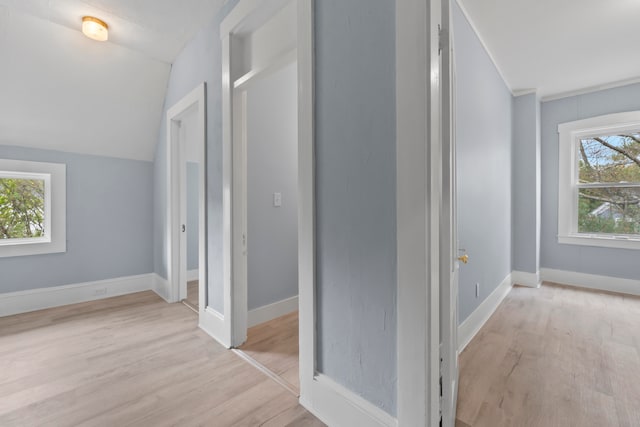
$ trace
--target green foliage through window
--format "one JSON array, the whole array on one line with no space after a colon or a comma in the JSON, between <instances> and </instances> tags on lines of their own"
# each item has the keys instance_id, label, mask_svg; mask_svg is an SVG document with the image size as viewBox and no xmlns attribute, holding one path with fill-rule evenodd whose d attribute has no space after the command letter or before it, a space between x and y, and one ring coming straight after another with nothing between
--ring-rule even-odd
<instances>
[{"instance_id":1,"label":"green foliage through window","mask_svg":"<svg viewBox=\"0 0 640 427\"><path fill-rule=\"evenodd\" d=\"M44 236L45 232L45 217L45 181L37 179L9 178L0 178L0 239L33 238Z\"/></svg>"},{"instance_id":2,"label":"green foliage through window","mask_svg":"<svg viewBox=\"0 0 640 427\"><path fill-rule=\"evenodd\" d=\"M630 132L625 134L594 137L578 140L579 192L578 229L579 233L599 233L625 235L640 235L640 132Z\"/></svg>"}]
</instances>

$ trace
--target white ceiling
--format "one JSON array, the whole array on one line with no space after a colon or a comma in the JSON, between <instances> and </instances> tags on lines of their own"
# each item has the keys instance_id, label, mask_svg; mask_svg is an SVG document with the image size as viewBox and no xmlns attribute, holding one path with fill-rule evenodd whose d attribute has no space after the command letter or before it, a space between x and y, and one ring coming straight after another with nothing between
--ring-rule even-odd
<instances>
[{"instance_id":1,"label":"white ceiling","mask_svg":"<svg viewBox=\"0 0 640 427\"><path fill-rule=\"evenodd\" d=\"M544 98L572 92L640 79L640 32L637 27L640 16L640 0L459 0L501 72L511 90L516 94L534 89Z\"/></svg>"},{"instance_id":2,"label":"white ceiling","mask_svg":"<svg viewBox=\"0 0 640 427\"><path fill-rule=\"evenodd\" d=\"M171 63L191 37L215 15L224 0L0 0L0 135L0 145L13 145L150 161L154 158ZM96 42L83 36L80 31L82 15L94 15L110 24L110 42Z\"/></svg>"},{"instance_id":3,"label":"white ceiling","mask_svg":"<svg viewBox=\"0 0 640 427\"><path fill-rule=\"evenodd\" d=\"M227 0L0 0L0 4L14 11L25 13L76 30L80 29L82 17L86 15L98 17L109 25L109 38L110 42L141 52L148 56L171 64L185 44L194 36L197 31L214 18L221 6Z\"/></svg>"}]
</instances>

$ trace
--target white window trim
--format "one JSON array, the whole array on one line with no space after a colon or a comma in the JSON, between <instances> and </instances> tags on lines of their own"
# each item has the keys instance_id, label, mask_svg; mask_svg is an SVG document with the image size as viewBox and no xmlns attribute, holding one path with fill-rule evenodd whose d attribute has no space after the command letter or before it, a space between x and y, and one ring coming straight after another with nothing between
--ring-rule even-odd
<instances>
[{"instance_id":1,"label":"white window trim","mask_svg":"<svg viewBox=\"0 0 640 427\"><path fill-rule=\"evenodd\" d=\"M40 237L28 238L0 239L0 247L24 244L51 243L51 174L47 173L20 172L15 170L5 171L0 169L0 179L8 178L10 179L35 180L44 181L44 235Z\"/></svg>"},{"instance_id":2,"label":"white window trim","mask_svg":"<svg viewBox=\"0 0 640 427\"><path fill-rule=\"evenodd\" d=\"M16 239L0 241L0 258L64 252L66 251L66 165L62 164L14 160L6 159L0 159L0 177L14 177L26 179L39 179L45 181L45 234L42 238Z\"/></svg>"},{"instance_id":3,"label":"white window trim","mask_svg":"<svg viewBox=\"0 0 640 427\"><path fill-rule=\"evenodd\" d=\"M606 234L592 234L578 233L578 196L577 177L578 173L576 161L577 151L577 139L610 133L614 133L640 129L640 111L635 111L605 115L566 123L558 125L559 141L559 181L558 204L558 243L591 246L631 249L640 249L640 238L635 236Z\"/></svg>"}]
</instances>

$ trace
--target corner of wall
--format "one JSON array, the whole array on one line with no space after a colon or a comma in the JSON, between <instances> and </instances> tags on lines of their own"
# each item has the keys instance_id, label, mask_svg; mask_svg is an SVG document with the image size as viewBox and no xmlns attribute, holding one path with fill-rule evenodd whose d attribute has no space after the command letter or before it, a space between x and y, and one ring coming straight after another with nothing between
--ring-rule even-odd
<instances>
[{"instance_id":1,"label":"corner of wall","mask_svg":"<svg viewBox=\"0 0 640 427\"><path fill-rule=\"evenodd\" d=\"M152 290L163 299L167 302L170 302L170 297L171 291L168 280L165 279L156 273L153 273L152 278Z\"/></svg>"},{"instance_id":2,"label":"corner of wall","mask_svg":"<svg viewBox=\"0 0 640 427\"><path fill-rule=\"evenodd\" d=\"M538 288L541 286L542 282L540 271L533 273L518 271L512 271L512 283L515 285L534 288Z\"/></svg>"},{"instance_id":3,"label":"corner of wall","mask_svg":"<svg viewBox=\"0 0 640 427\"><path fill-rule=\"evenodd\" d=\"M511 290L513 287L513 279L511 274L508 274L490 295L458 326L458 351L460 354L488 320Z\"/></svg>"},{"instance_id":4,"label":"corner of wall","mask_svg":"<svg viewBox=\"0 0 640 427\"><path fill-rule=\"evenodd\" d=\"M465 7L460 0L455 0L454 3L459 9L480 42L484 50L490 59L494 66L497 72L500 76L505 86L513 96L515 96L514 91L508 83L506 78L500 67L492 54L487 44L478 30L474 22L471 18L468 12Z\"/></svg>"}]
</instances>

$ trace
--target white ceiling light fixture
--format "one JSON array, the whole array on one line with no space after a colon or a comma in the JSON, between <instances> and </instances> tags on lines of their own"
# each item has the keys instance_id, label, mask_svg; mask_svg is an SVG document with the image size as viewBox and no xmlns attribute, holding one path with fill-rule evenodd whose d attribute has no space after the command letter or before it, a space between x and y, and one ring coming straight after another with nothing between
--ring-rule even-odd
<instances>
[{"instance_id":1,"label":"white ceiling light fixture","mask_svg":"<svg viewBox=\"0 0 640 427\"><path fill-rule=\"evenodd\" d=\"M82 19L82 31L84 35L91 39L98 41L108 41L108 25L103 21L97 18L90 16L84 16Z\"/></svg>"},{"instance_id":2,"label":"white ceiling light fixture","mask_svg":"<svg viewBox=\"0 0 640 427\"><path fill-rule=\"evenodd\" d=\"M4 6L11 12L21 13L37 17L44 21L52 22L76 31L81 30L82 16L93 16L99 18L108 24L109 35L107 44L116 44L133 50L168 64L173 63L183 48L196 34L203 27L217 16L221 7L227 0L78 0L0 0L0 38L4 35L6 29L3 20L6 14L1 11Z\"/></svg>"}]
</instances>

